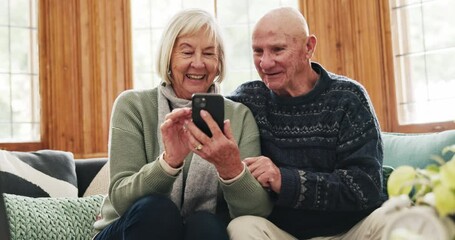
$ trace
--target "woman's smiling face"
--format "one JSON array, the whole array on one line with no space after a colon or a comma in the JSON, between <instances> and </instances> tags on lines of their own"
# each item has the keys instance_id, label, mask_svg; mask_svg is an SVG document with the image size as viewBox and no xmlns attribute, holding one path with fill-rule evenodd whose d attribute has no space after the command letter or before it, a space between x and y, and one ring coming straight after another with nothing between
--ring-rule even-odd
<instances>
[{"instance_id":1,"label":"woman's smiling face","mask_svg":"<svg viewBox=\"0 0 455 240\"><path fill-rule=\"evenodd\" d=\"M204 29L203 29L192 35L187 35L178 37L175 43L171 56L171 70L172 86L177 97L185 99L191 99L192 94L196 93L207 92L209 88L212 84L219 71L219 56L216 41L207 34Z\"/></svg>"}]
</instances>

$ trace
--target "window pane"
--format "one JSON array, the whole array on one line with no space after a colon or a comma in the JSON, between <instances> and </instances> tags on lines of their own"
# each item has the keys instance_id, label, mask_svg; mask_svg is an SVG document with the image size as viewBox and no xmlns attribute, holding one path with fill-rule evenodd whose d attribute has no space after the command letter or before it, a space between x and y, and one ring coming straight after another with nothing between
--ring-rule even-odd
<instances>
[{"instance_id":1,"label":"window pane","mask_svg":"<svg viewBox=\"0 0 455 240\"><path fill-rule=\"evenodd\" d=\"M436 122L451 121L455 119L455 111L451 111L455 102L455 68L449 66L455 66L455 32L454 28L455 20L452 15L455 8L455 2L447 0L435 0L431 1L391 1L392 10L392 36L395 58L395 76L397 93L399 124L427 123Z\"/></svg>"},{"instance_id":2,"label":"window pane","mask_svg":"<svg viewBox=\"0 0 455 240\"><path fill-rule=\"evenodd\" d=\"M454 15L455 9L455 1L451 0L452 1L437 1L425 3L423 6L424 25L425 35L425 46L427 50L434 50L451 47L455 47L455 19Z\"/></svg>"},{"instance_id":3,"label":"window pane","mask_svg":"<svg viewBox=\"0 0 455 240\"><path fill-rule=\"evenodd\" d=\"M10 83L9 74L0 74L0 110L1 108L0 115L0 123L10 122L11 120L11 110L10 106L11 104L11 100ZM1 133L3 131L0 131L0 135Z\"/></svg>"},{"instance_id":4,"label":"window pane","mask_svg":"<svg viewBox=\"0 0 455 240\"><path fill-rule=\"evenodd\" d=\"M30 26L30 0L11 0L9 1L10 11L10 25L18 27L26 27Z\"/></svg>"},{"instance_id":5,"label":"window pane","mask_svg":"<svg viewBox=\"0 0 455 240\"><path fill-rule=\"evenodd\" d=\"M38 141L40 140L40 128L39 124L33 123L16 123L12 125L13 129L13 138L15 142Z\"/></svg>"},{"instance_id":6,"label":"window pane","mask_svg":"<svg viewBox=\"0 0 455 240\"><path fill-rule=\"evenodd\" d=\"M38 0L0 0L1 15L0 20L0 109L0 142L24 142L39 141L40 137L40 107L39 84L38 72L39 68L37 18Z\"/></svg>"},{"instance_id":7,"label":"window pane","mask_svg":"<svg viewBox=\"0 0 455 240\"><path fill-rule=\"evenodd\" d=\"M10 40L11 50L11 71L16 73L20 72L21 73L30 73L31 69L30 64L31 50L30 45L32 44L29 42L33 39L30 38L30 29L14 28L10 28L11 36Z\"/></svg>"},{"instance_id":8,"label":"window pane","mask_svg":"<svg viewBox=\"0 0 455 240\"><path fill-rule=\"evenodd\" d=\"M450 98L455 99L455 67L446 67L449 66L455 66L455 48L429 54L428 53L427 60L428 64L427 65L428 79L430 79L428 93L429 91L429 97L431 100L440 99L446 99ZM455 109L455 107L451 108Z\"/></svg>"},{"instance_id":9,"label":"window pane","mask_svg":"<svg viewBox=\"0 0 455 240\"><path fill-rule=\"evenodd\" d=\"M13 122L30 122L32 119L32 111L30 106L32 106L32 94L31 90L32 84L32 79L30 75L18 74L14 74L11 76L12 88L12 100Z\"/></svg>"},{"instance_id":10,"label":"window pane","mask_svg":"<svg viewBox=\"0 0 455 240\"><path fill-rule=\"evenodd\" d=\"M238 26L224 28L224 34L226 49L226 56L228 60L228 69L233 71L241 69L249 69L253 68L251 60L252 52L250 37L251 36L248 25L242 25Z\"/></svg>"},{"instance_id":11,"label":"window pane","mask_svg":"<svg viewBox=\"0 0 455 240\"><path fill-rule=\"evenodd\" d=\"M1 139L5 142L11 142L13 140L12 137L12 127L11 123L6 123L0 122L0 129L3 129L0 132L0 139Z\"/></svg>"},{"instance_id":12,"label":"window pane","mask_svg":"<svg viewBox=\"0 0 455 240\"><path fill-rule=\"evenodd\" d=\"M182 2L183 5L182 8L198 8L203 9L209 12L214 15L215 15L214 10L214 1L212 0L193 0L189 1L187 0Z\"/></svg>"},{"instance_id":13,"label":"window pane","mask_svg":"<svg viewBox=\"0 0 455 240\"><path fill-rule=\"evenodd\" d=\"M254 23L272 8L276 8L280 6L280 1L274 0L261 0L261 4L254 4L257 3L257 0L249 0L249 21Z\"/></svg>"},{"instance_id":14,"label":"window pane","mask_svg":"<svg viewBox=\"0 0 455 240\"><path fill-rule=\"evenodd\" d=\"M182 1L180 0L172 0L162 1L152 0L151 3L151 27L156 28L163 28L165 25L173 15L177 12L183 8L181 7ZM134 1L138 1L140 0L136 0Z\"/></svg>"},{"instance_id":15,"label":"window pane","mask_svg":"<svg viewBox=\"0 0 455 240\"><path fill-rule=\"evenodd\" d=\"M248 1L242 0L221 0L217 2L217 17L221 25L228 25L239 24L243 23L244 24L248 23L249 18L248 14L248 10L249 6Z\"/></svg>"},{"instance_id":16,"label":"window pane","mask_svg":"<svg viewBox=\"0 0 455 240\"><path fill-rule=\"evenodd\" d=\"M245 82L250 81L253 79L252 75L252 71L248 70L243 70L245 71L230 71L227 76L225 80L222 82L221 86L221 90L223 94L228 94L232 92L241 84Z\"/></svg>"},{"instance_id":17,"label":"window pane","mask_svg":"<svg viewBox=\"0 0 455 240\"><path fill-rule=\"evenodd\" d=\"M8 17L9 19L8 10L8 1L6 0L0 0L0 26L7 25L8 25Z\"/></svg>"},{"instance_id":18,"label":"window pane","mask_svg":"<svg viewBox=\"0 0 455 240\"><path fill-rule=\"evenodd\" d=\"M135 56L134 61L134 71L138 73L143 72L150 72L152 64L151 45L152 44L151 39L151 31L148 29L138 29L133 32L134 36L133 41L133 55Z\"/></svg>"},{"instance_id":19,"label":"window pane","mask_svg":"<svg viewBox=\"0 0 455 240\"><path fill-rule=\"evenodd\" d=\"M145 1L141 0L141 1L136 0L132 0L131 3L131 7L133 11L133 14L131 14L132 22L132 26L136 29L149 28L151 27L151 23L150 18L151 20L151 13L150 15L151 9L151 1ZM135 34L132 35L135 36Z\"/></svg>"},{"instance_id":20,"label":"window pane","mask_svg":"<svg viewBox=\"0 0 455 240\"><path fill-rule=\"evenodd\" d=\"M391 7L396 8L394 7L399 7L407 5L411 5L414 4L419 3L423 0L391 0Z\"/></svg>"},{"instance_id":21,"label":"window pane","mask_svg":"<svg viewBox=\"0 0 455 240\"><path fill-rule=\"evenodd\" d=\"M424 50L424 39L421 6L417 6L413 5L415 6L397 9L392 12L396 23L393 30L395 34L396 32L397 41L394 42L396 51L395 54L402 55L406 53L410 53L421 52Z\"/></svg>"},{"instance_id":22,"label":"window pane","mask_svg":"<svg viewBox=\"0 0 455 240\"><path fill-rule=\"evenodd\" d=\"M9 72L10 66L10 62L9 55L10 57L9 50L9 32L8 27L0 27L0 73L2 73Z\"/></svg>"},{"instance_id":23,"label":"window pane","mask_svg":"<svg viewBox=\"0 0 455 240\"><path fill-rule=\"evenodd\" d=\"M397 89L399 104L405 104L415 102L422 100L426 101L427 97L427 84L425 74L425 59L423 55L418 56L407 56L399 57L400 67L402 72L400 80Z\"/></svg>"}]
</instances>

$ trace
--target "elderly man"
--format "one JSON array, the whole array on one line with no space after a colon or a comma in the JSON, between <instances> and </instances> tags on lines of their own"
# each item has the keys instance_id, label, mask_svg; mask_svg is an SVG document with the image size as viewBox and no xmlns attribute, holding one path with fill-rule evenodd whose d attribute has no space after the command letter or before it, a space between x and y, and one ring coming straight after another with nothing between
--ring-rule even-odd
<instances>
[{"instance_id":1,"label":"elderly man","mask_svg":"<svg viewBox=\"0 0 455 240\"><path fill-rule=\"evenodd\" d=\"M251 172L263 186L269 189L275 200L275 207L268 219L250 216L241 217L233 220L228 228L231 239L285 239L331 237L330 239L379 239L383 225L381 216L385 212L377 209L384 201L382 186L382 164L383 150L379 124L367 93L359 83L348 78L326 71L321 65L311 61L316 46L317 38L310 34L306 21L300 12L292 8L279 8L271 11L261 18L255 27L252 38L252 44L255 66L262 80L249 82L240 86L229 98L243 103L251 109L260 129L262 156L247 158L246 162Z\"/></svg>"}]
</instances>

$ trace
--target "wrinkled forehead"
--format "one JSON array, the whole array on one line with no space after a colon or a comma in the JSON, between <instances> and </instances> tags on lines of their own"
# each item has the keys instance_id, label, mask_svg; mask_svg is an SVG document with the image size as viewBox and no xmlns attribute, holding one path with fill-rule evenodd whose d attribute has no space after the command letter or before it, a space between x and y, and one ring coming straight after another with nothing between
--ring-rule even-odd
<instances>
[{"instance_id":1,"label":"wrinkled forehead","mask_svg":"<svg viewBox=\"0 0 455 240\"><path fill-rule=\"evenodd\" d=\"M304 39L304 35L300 34L296 31L285 26L287 25L285 24L269 24L266 22L258 23L252 35L252 39L253 47L259 45L265 44L270 45L283 45L292 43L296 43Z\"/></svg>"},{"instance_id":2,"label":"wrinkled forehead","mask_svg":"<svg viewBox=\"0 0 455 240\"><path fill-rule=\"evenodd\" d=\"M292 10L288 9L283 9L279 10L273 11L267 14L262 18L258 21L253 31L253 40L255 37L268 35L270 36L274 35L279 36L279 35L291 37L295 37L304 38L308 36L309 32L308 27L306 21L301 14Z\"/></svg>"}]
</instances>

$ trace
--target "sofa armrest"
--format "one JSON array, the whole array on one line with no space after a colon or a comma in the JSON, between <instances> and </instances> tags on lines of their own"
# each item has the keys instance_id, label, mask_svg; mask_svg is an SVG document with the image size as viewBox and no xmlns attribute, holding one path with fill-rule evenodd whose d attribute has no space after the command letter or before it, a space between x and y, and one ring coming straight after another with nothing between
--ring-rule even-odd
<instances>
[{"instance_id":1,"label":"sofa armrest","mask_svg":"<svg viewBox=\"0 0 455 240\"><path fill-rule=\"evenodd\" d=\"M82 197L87 188L90 184L96 175L100 170L106 163L107 162L107 158L91 158L89 159L78 159L75 161L76 171L78 186L78 194L81 198Z\"/></svg>"}]
</instances>

